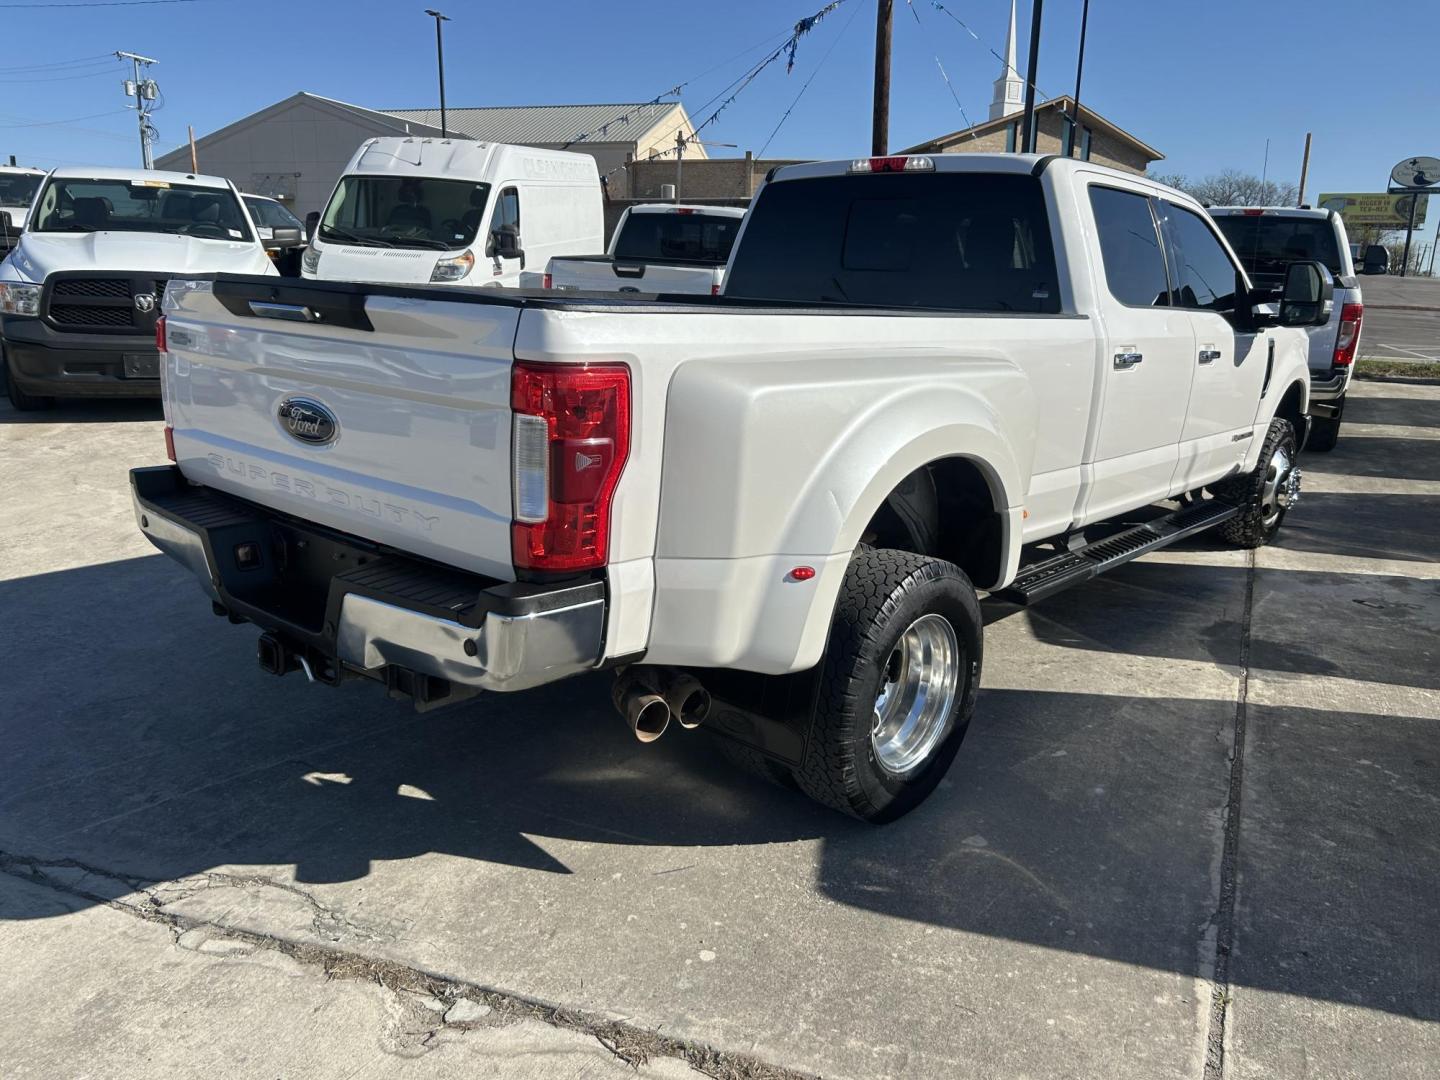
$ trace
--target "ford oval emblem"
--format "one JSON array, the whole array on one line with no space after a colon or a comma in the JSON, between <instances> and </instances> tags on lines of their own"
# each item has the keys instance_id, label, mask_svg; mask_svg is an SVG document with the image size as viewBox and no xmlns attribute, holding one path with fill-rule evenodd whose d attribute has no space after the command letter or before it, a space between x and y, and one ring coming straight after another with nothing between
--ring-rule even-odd
<instances>
[{"instance_id":1,"label":"ford oval emblem","mask_svg":"<svg viewBox=\"0 0 1440 1080\"><path fill-rule=\"evenodd\" d=\"M312 445L323 445L334 441L338 434L338 423L333 413L319 402L307 397L292 396L283 399L276 412L281 425L291 436L300 441Z\"/></svg>"}]
</instances>

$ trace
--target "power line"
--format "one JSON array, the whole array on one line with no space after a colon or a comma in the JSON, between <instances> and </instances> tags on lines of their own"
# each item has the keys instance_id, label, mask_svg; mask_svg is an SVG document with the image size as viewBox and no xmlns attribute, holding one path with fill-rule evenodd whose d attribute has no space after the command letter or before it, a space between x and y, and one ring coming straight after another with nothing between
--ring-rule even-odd
<instances>
[{"instance_id":1,"label":"power line","mask_svg":"<svg viewBox=\"0 0 1440 1080\"><path fill-rule=\"evenodd\" d=\"M1037 91L1043 99L1050 100L1052 96L1047 94L1035 83L1029 79L1022 77L1009 63L1007 59L1003 57L970 27L939 0L931 0L932 7L954 21L972 38L983 47L1004 66L1007 73L1012 73Z\"/></svg>"},{"instance_id":2,"label":"power line","mask_svg":"<svg viewBox=\"0 0 1440 1080\"><path fill-rule=\"evenodd\" d=\"M51 83L61 81L71 81L99 77L111 77L117 70L111 67L98 70L75 74L47 77L0 78L0 84L18 84Z\"/></svg>"},{"instance_id":3,"label":"power line","mask_svg":"<svg viewBox=\"0 0 1440 1080\"><path fill-rule=\"evenodd\" d=\"M978 140L978 134L973 130L975 125L971 121L938 55L934 53L934 59L942 79L950 93L973 140ZM907 5L923 35L924 26L913 0L907 0Z\"/></svg>"},{"instance_id":4,"label":"power line","mask_svg":"<svg viewBox=\"0 0 1440 1080\"><path fill-rule=\"evenodd\" d=\"M171 4L209 2L209 0L80 0L72 3L11 3L0 6L0 11L31 9L101 8L116 7L150 6L162 4Z\"/></svg>"},{"instance_id":5,"label":"power line","mask_svg":"<svg viewBox=\"0 0 1440 1080\"><path fill-rule=\"evenodd\" d=\"M18 123L10 123L0 124L0 129L8 129L31 128L66 125L92 119L121 114L127 111L126 109L119 109L63 120L37 121L29 121Z\"/></svg>"},{"instance_id":6,"label":"power line","mask_svg":"<svg viewBox=\"0 0 1440 1080\"><path fill-rule=\"evenodd\" d=\"M8 74L42 70L90 66L100 61L107 61L113 58L113 54L107 53L83 57L28 65L5 66L0 68L0 74Z\"/></svg>"},{"instance_id":7,"label":"power line","mask_svg":"<svg viewBox=\"0 0 1440 1080\"><path fill-rule=\"evenodd\" d=\"M803 85L793 101L782 115L766 141L755 156L763 158L766 150L800 101L841 40L847 32L861 8L857 6L852 9L852 14Z\"/></svg>"}]
</instances>

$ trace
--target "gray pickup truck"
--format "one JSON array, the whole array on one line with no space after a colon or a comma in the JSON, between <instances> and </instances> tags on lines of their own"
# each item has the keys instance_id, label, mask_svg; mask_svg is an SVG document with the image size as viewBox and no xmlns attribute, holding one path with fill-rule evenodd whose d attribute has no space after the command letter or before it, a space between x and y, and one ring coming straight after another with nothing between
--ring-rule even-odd
<instances>
[{"instance_id":1,"label":"gray pickup truck","mask_svg":"<svg viewBox=\"0 0 1440 1080\"><path fill-rule=\"evenodd\" d=\"M1324 325L1309 328L1310 405L1313 421L1306 450L1332 451L1338 439L1346 395L1357 355L1364 307L1343 219L1332 210L1298 208L1213 207L1207 210L1226 237L1257 288L1270 288L1278 298L1289 263L1312 260L1323 262L1335 278L1332 315Z\"/></svg>"}]
</instances>

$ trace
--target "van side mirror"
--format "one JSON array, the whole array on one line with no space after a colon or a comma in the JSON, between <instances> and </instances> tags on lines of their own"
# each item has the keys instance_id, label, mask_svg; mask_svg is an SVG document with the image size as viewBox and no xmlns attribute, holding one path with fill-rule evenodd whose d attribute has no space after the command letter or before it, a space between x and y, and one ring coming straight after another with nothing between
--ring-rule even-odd
<instances>
[{"instance_id":1,"label":"van side mirror","mask_svg":"<svg viewBox=\"0 0 1440 1080\"><path fill-rule=\"evenodd\" d=\"M1283 326L1298 327L1323 325L1329 320L1333 306L1334 279L1327 267L1319 261L1306 261L1292 262L1287 268L1279 308L1279 323Z\"/></svg>"},{"instance_id":2,"label":"van side mirror","mask_svg":"<svg viewBox=\"0 0 1440 1080\"><path fill-rule=\"evenodd\" d=\"M502 258L518 258L522 256L522 252L518 227L513 225L500 225L493 230L491 236L490 253L493 257Z\"/></svg>"},{"instance_id":3,"label":"van side mirror","mask_svg":"<svg viewBox=\"0 0 1440 1080\"><path fill-rule=\"evenodd\" d=\"M303 241L302 232L299 228L291 227L275 227L271 232L271 237L265 245L268 248L279 248L297 246Z\"/></svg>"}]
</instances>

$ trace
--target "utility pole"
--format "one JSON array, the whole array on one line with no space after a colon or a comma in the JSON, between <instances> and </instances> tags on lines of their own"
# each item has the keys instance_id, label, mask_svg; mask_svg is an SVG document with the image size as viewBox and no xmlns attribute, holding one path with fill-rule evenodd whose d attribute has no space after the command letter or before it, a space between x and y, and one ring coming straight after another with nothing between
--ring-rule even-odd
<instances>
[{"instance_id":1,"label":"utility pole","mask_svg":"<svg viewBox=\"0 0 1440 1080\"><path fill-rule=\"evenodd\" d=\"M1033 0L1031 30L1025 101L1022 129L1021 152L1030 153L1035 151L1036 137L1035 125L1036 85L1040 40L1043 0Z\"/></svg>"},{"instance_id":2,"label":"utility pole","mask_svg":"<svg viewBox=\"0 0 1440 1080\"><path fill-rule=\"evenodd\" d=\"M877 12L872 135L872 155L883 156L888 153L888 131L893 20L893 0L877 0Z\"/></svg>"},{"instance_id":3,"label":"utility pole","mask_svg":"<svg viewBox=\"0 0 1440 1080\"><path fill-rule=\"evenodd\" d=\"M121 59L131 59L133 67L133 79L124 81L125 95L134 97L141 144L143 169L153 169L151 145L154 134L148 120L149 113L147 103L156 100L158 96L158 85L147 77L142 80L141 71L142 64L146 69L158 61L134 53L117 51L115 55Z\"/></svg>"},{"instance_id":4,"label":"utility pole","mask_svg":"<svg viewBox=\"0 0 1440 1080\"><path fill-rule=\"evenodd\" d=\"M1308 167L1310 158L1312 138L1312 133L1307 131L1304 148L1297 200L1297 207L1303 206L1308 173Z\"/></svg>"},{"instance_id":5,"label":"utility pole","mask_svg":"<svg viewBox=\"0 0 1440 1080\"><path fill-rule=\"evenodd\" d=\"M1411 248L1414 230L1419 194L1412 192L1409 196L1411 200L1403 255L1400 276L1404 277L1408 275Z\"/></svg>"},{"instance_id":6,"label":"utility pole","mask_svg":"<svg viewBox=\"0 0 1440 1080\"><path fill-rule=\"evenodd\" d=\"M442 138L448 138L443 53L443 45L442 22L451 20L439 11L432 9L426 9L425 14L435 18L437 56Z\"/></svg>"},{"instance_id":7,"label":"utility pole","mask_svg":"<svg viewBox=\"0 0 1440 1080\"><path fill-rule=\"evenodd\" d=\"M1066 157L1073 157L1081 119L1080 104L1081 85L1088 20L1089 0L1084 0L1078 53L1076 83L1073 104L1075 114L1069 129L1065 151Z\"/></svg>"}]
</instances>

